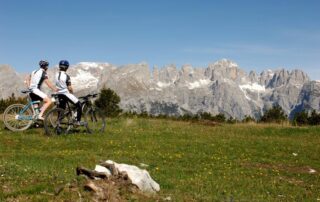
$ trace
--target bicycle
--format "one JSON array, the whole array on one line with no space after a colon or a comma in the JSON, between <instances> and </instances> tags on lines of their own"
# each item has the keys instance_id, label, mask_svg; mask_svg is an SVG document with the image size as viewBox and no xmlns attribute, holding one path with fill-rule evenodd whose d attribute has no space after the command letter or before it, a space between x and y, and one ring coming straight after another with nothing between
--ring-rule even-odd
<instances>
[{"instance_id":1,"label":"bicycle","mask_svg":"<svg viewBox=\"0 0 320 202\"><path fill-rule=\"evenodd\" d=\"M31 96L28 96L27 101L28 101L26 105L22 104L13 104L7 107L4 112L3 117L3 121L5 125L9 130L14 131L22 131L26 130L31 127L34 123L36 123L40 112L39 107L35 108L35 104L39 105L40 101L32 101L30 97ZM20 92L24 94L31 93L31 90L24 90Z\"/></svg>"},{"instance_id":2,"label":"bicycle","mask_svg":"<svg viewBox=\"0 0 320 202\"><path fill-rule=\"evenodd\" d=\"M103 110L98 107L94 104L94 99L100 94L96 93L94 94L87 94L89 95L79 97L82 107L82 111L84 115L84 119L85 121L88 125L91 131L92 132L96 132L103 133L105 129L106 125L106 115Z\"/></svg>"},{"instance_id":3,"label":"bicycle","mask_svg":"<svg viewBox=\"0 0 320 202\"><path fill-rule=\"evenodd\" d=\"M56 108L54 108L47 113L45 119L44 123L45 133L48 135L58 134L57 135L63 134L67 134L73 129L77 128L76 121L76 109L70 106L69 102L66 102L66 109L59 108L59 104L62 98L59 98L59 94L51 94L55 99ZM79 98L81 105L82 112L84 115L85 122L84 125L88 133L91 133L95 131L100 132L104 132L106 124L106 118L103 111L94 106L93 102L93 98L97 97L98 94L88 94L88 95L80 97Z\"/></svg>"}]
</instances>

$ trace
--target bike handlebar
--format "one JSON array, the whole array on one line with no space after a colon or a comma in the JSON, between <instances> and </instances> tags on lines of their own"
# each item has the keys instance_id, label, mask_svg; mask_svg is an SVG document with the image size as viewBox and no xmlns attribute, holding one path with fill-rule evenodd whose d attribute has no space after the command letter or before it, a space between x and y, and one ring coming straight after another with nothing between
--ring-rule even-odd
<instances>
[{"instance_id":1,"label":"bike handlebar","mask_svg":"<svg viewBox=\"0 0 320 202\"><path fill-rule=\"evenodd\" d=\"M93 97L93 98L98 96L100 94L96 93L93 93L95 94L89 94L85 96L81 96L77 98L82 99L87 99L91 97Z\"/></svg>"},{"instance_id":2,"label":"bike handlebar","mask_svg":"<svg viewBox=\"0 0 320 202\"><path fill-rule=\"evenodd\" d=\"M27 89L29 90L22 90L21 93L26 94L27 93L31 93L33 91L31 90Z\"/></svg>"}]
</instances>

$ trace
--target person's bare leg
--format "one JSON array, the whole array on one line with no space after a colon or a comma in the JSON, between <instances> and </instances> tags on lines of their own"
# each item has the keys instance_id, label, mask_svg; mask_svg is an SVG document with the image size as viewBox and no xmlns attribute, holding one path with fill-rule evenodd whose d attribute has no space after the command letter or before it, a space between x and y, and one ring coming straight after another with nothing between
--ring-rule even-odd
<instances>
[{"instance_id":1,"label":"person's bare leg","mask_svg":"<svg viewBox=\"0 0 320 202\"><path fill-rule=\"evenodd\" d=\"M41 110L39 114L39 119L43 119L43 115L46 110L51 104L52 103L51 99L47 97L48 98L45 98L43 99L44 103L42 107L41 106Z\"/></svg>"}]
</instances>

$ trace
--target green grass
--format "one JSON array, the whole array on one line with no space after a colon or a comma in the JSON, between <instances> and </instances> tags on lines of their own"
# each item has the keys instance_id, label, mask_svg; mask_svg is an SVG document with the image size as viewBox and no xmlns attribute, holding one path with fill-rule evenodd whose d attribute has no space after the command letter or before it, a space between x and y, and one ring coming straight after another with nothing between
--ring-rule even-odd
<instances>
[{"instance_id":1,"label":"green grass","mask_svg":"<svg viewBox=\"0 0 320 202\"><path fill-rule=\"evenodd\" d=\"M150 165L147 169L151 175L161 186L160 197L172 196L172 201L320 201L320 127L295 127L275 125L240 124L236 125L208 126L197 123L193 123L165 120L130 118L110 119L105 134L101 135L97 134L91 135L79 134L49 137L44 136L42 129L32 129L19 133L13 133L3 129L2 123L0 133L0 201L4 200L33 201L78 200L71 194L65 193L58 196L50 196L56 188L76 180L75 168L80 165L92 169L99 161L111 159L117 162L138 165L142 163ZM313 174L308 173L310 168L318 171Z\"/></svg>"}]
</instances>

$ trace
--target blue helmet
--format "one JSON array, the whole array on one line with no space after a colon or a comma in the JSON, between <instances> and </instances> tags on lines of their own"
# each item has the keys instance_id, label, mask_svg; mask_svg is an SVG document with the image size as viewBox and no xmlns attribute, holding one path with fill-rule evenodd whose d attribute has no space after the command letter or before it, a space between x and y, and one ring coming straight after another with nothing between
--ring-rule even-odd
<instances>
[{"instance_id":1,"label":"blue helmet","mask_svg":"<svg viewBox=\"0 0 320 202\"><path fill-rule=\"evenodd\" d=\"M66 60L61 60L59 63L59 69L65 71L67 70L69 66L69 62Z\"/></svg>"},{"instance_id":2,"label":"blue helmet","mask_svg":"<svg viewBox=\"0 0 320 202\"><path fill-rule=\"evenodd\" d=\"M39 66L44 69L47 69L49 65L49 62L45 60L41 60L39 63Z\"/></svg>"}]
</instances>

